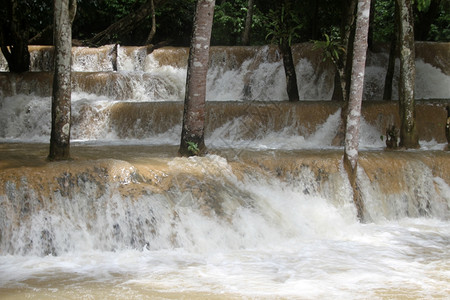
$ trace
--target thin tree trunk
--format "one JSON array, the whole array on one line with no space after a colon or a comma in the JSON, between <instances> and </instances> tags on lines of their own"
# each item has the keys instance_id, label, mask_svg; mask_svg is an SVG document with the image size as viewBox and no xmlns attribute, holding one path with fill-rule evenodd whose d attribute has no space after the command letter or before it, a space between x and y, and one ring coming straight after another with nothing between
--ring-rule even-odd
<instances>
[{"instance_id":1,"label":"thin tree trunk","mask_svg":"<svg viewBox=\"0 0 450 300\"><path fill-rule=\"evenodd\" d=\"M335 68L334 80L334 84L333 93L331 99L332 101L336 101L340 102L344 101L343 87L344 88L346 88L341 85L341 77L340 71L338 67Z\"/></svg>"},{"instance_id":2,"label":"thin tree trunk","mask_svg":"<svg viewBox=\"0 0 450 300\"><path fill-rule=\"evenodd\" d=\"M369 29L368 36L368 46L369 50L373 51L374 39L374 24L375 18L374 20L375 14L375 5L377 0L371 0L370 11Z\"/></svg>"},{"instance_id":3,"label":"thin tree trunk","mask_svg":"<svg viewBox=\"0 0 450 300\"><path fill-rule=\"evenodd\" d=\"M150 44L153 39L154 36L156 32L156 17L154 1L152 0L150 0L151 8L151 12L152 26L148 37L145 43L146 44Z\"/></svg>"},{"instance_id":4,"label":"thin tree trunk","mask_svg":"<svg viewBox=\"0 0 450 300\"><path fill-rule=\"evenodd\" d=\"M398 36L397 31L395 29L391 39L389 57L388 65L385 80L383 96L383 100L392 100L393 82L394 75L395 69L395 63L398 53L397 49L398 41ZM394 14L394 20L395 24L394 28L398 28L398 16L399 10L397 1L395 3Z\"/></svg>"},{"instance_id":5,"label":"thin tree trunk","mask_svg":"<svg viewBox=\"0 0 450 300\"><path fill-rule=\"evenodd\" d=\"M206 147L204 141L205 109L206 91L206 83L209 60L209 50L211 34L214 12L215 0L198 0L194 17L193 34L191 40L189 55L183 118L182 133L179 154L183 156L200 155L206 152Z\"/></svg>"},{"instance_id":6,"label":"thin tree trunk","mask_svg":"<svg viewBox=\"0 0 450 300\"><path fill-rule=\"evenodd\" d=\"M242 43L244 46L249 45L250 35L251 28L252 24L253 12L254 0L248 0L248 5L246 18L244 30L242 39Z\"/></svg>"},{"instance_id":7,"label":"thin tree trunk","mask_svg":"<svg viewBox=\"0 0 450 300\"><path fill-rule=\"evenodd\" d=\"M426 41L428 37L429 32L433 23L439 15L440 9L441 0L431 0L429 6L427 10L422 12L417 12L416 17L417 15L417 21L416 26L414 29L415 39L421 41ZM416 5L417 7L417 0Z\"/></svg>"},{"instance_id":8,"label":"thin tree trunk","mask_svg":"<svg viewBox=\"0 0 450 300\"><path fill-rule=\"evenodd\" d=\"M340 57L336 70L334 81L335 83L332 99L334 101L343 101L343 106L341 110L341 121L335 137L332 142L333 145L338 146L344 146L345 141L346 115L348 109L349 89L351 82L352 59L355 29L355 19L358 0L348 0L343 2L342 11L345 16L342 21L340 32L341 36L342 44L345 45L346 53Z\"/></svg>"},{"instance_id":9,"label":"thin tree trunk","mask_svg":"<svg viewBox=\"0 0 450 300\"><path fill-rule=\"evenodd\" d=\"M397 38L395 37L391 39L390 47L389 58L387 70L385 78L384 90L383 95L383 100L392 100L393 82L395 67L396 54L396 50Z\"/></svg>"},{"instance_id":10,"label":"thin tree trunk","mask_svg":"<svg viewBox=\"0 0 450 300\"><path fill-rule=\"evenodd\" d=\"M295 66L292 54L291 47L286 39L283 40L279 46L282 56L285 73L286 79L286 83L288 98L290 102L295 102L299 101L299 95L297 83L297 79L295 70Z\"/></svg>"},{"instance_id":11,"label":"thin tree trunk","mask_svg":"<svg viewBox=\"0 0 450 300\"><path fill-rule=\"evenodd\" d=\"M409 148L419 148L418 136L415 119L415 98L414 94L415 80L415 49L413 23L414 21L412 13L412 0L396 0L399 6L399 24L400 69L399 94L399 103L401 124L400 133L400 147Z\"/></svg>"},{"instance_id":12,"label":"thin tree trunk","mask_svg":"<svg viewBox=\"0 0 450 300\"><path fill-rule=\"evenodd\" d=\"M445 133L447 141L447 145L446 150L449 151L450 151L450 106L447 105L446 107L447 113L447 117L445 127Z\"/></svg>"},{"instance_id":13,"label":"thin tree trunk","mask_svg":"<svg viewBox=\"0 0 450 300\"><path fill-rule=\"evenodd\" d=\"M65 160L70 158L70 140L71 118L71 56L72 38L71 25L72 19L70 13L70 7L73 11L76 7L76 0L54 0L54 37L55 55L53 84L52 95L52 120L50 144L50 150L48 158L51 160Z\"/></svg>"},{"instance_id":14,"label":"thin tree trunk","mask_svg":"<svg viewBox=\"0 0 450 300\"><path fill-rule=\"evenodd\" d=\"M316 1L312 1L312 6L310 20L311 27L310 36L311 40L317 40L320 36L320 20L319 16L320 12L319 7L320 9L321 1L319 0L314 0Z\"/></svg>"},{"instance_id":15,"label":"thin tree trunk","mask_svg":"<svg viewBox=\"0 0 450 300\"><path fill-rule=\"evenodd\" d=\"M364 208L359 188L357 182L358 152L359 147L361 108L363 91L366 57L370 10L370 0L359 0L356 23L354 50L353 51L352 76L350 88L346 128L344 160L344 165L349 177L353 190L353 195L359 219L363 221L364 213Z\"/></svg>"}]
</instances>

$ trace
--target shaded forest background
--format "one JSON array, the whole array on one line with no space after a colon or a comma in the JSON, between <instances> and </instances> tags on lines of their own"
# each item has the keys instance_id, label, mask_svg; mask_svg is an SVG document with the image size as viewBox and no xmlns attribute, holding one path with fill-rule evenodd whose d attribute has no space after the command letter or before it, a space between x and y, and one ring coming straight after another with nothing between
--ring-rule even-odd
<instances>
[{"instance_id":1,"label":"shaded forest background","mask_svg":"<svg viewBox=\"0 0 450 300\"><path fill-rule=\"evenodd\" d=\"M73 33L74 45L98 46L102 44L143 45L147 39L152 25L150 12L140 20L132 15L143 11L143 7L149 7L149 0L78 0L77 14L73 24ZM291 14L296 23L296 31L292 38L292 42L303 42L323 39L324 34L337 38L343 17L341 12L347 0L321 0L299 1L293 0ZM156 32L151 44L162 43L175 46L189 46L195 2L195 0L155 0ZM216 4L211 42L211 45L240 45L247 15L248 0L216 0ZM416 3L414 8L415 18L415 40L450 42L450 0L430 0L430 6L425 10L419 9ZM31 1L19 1L22 30L28 31L30 44L52 45L53 0L33 0ZM373 4L373 13L369 39L374 42L390 42L394 29L394 0L375 0ZM260 45L269 43L267 36L271 29L271 17L275 9L273 0L255 0L250 39L250 45ZM135 18L131 26L123 32L117 31L98 42L92 39L96 35L123 18ZM3 24L10 22L5 6L1 6L0 11ZM3 40L8 42L8 32L3 31Z\"/></svg>"}]
</instances>

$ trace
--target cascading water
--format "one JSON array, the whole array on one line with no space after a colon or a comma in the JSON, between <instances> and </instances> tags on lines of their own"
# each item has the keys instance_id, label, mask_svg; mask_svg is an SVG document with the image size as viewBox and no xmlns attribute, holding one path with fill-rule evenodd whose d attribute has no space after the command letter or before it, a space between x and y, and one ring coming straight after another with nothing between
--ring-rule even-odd
<instances>
[{"instance_id":1,"label":"cascading water","mask_svg":"<svg viewBox=\"0 0 450 300\"><path fill-rule=\"evenodd\" d=\"M97 157L112 155L117 159L94 159L89 148L76 148L77 162L45 164L38 166L5 169L0 174L3 183L1 196L0 293L3 299L32 295L38 298L69 298L73 297L116 298L216 298L267 297L308 299L326 297L341 299L355 298L444 297L448 294L449 246L449 171L434 173L440 162L448 162L448 156L436 153L426 157L421 153L400 155L400 165L411 170L402 176L401 169L395 169L397 183L410 185L412 195L380 178L371 183L369 176L381 176L398 158L371 157L378 154L363 154L362 167L366 170L364 196L368 201L370 224L358 223L351 197L351 190L343 173L339 153L278 152L269 157L264 153L243 151L236 160L234 152L200 158L181 158L161 157L161 149L151 153L148 148L120 150L129 162L118 160L117 148L95 149ZM41 158L37 155L27 160L39 162ZM435 160L436 165L427 165L427 159ZM16 155L27 151L16 149Z\"/></svg>"},{"instance_id":2,"label":"cascading water","mask_svg":"<svg viewBox=\"0 0 450 300\"><path fill-rule=\"evenodd\" d=\"M449 154L444 151L445 139L442 125L448 100L419 101L417 105L421 150L389 152L383 151L385 127L398 123L396 103L369 101L363 106L362 145L358 178L364 200L366 224L358 221L352 200L352 192L342 165L342 149L333 142L340 123L341 104L322 101L308 101L298 104L285 103L283 72L276 49L272 47L213 48L208 86L208 100L207 111L206 143L211 153L203 158L179 158L176 154L181 128L187 48L148 49L106 46L99 49L75 48L72 139L72 162L46 162L50 129L50 68L47 48L34 52L33 73L22 75L0 74L0 298L77 299L81 298L114 299L206 299L315 299L319 298L352 299L446 298L450 291L450 183ZM332 90L332 71L307 45L296 45L296 52L301 98L309 100L330 99ZM432 64L430 54L417 61L418 71L426 68L416 87L421 98L449 98L449 71ZM366 97L378 100L384 71L373 62L386 62L386 54L375 54L369 60Z\"/></svg>"}]
</instances>

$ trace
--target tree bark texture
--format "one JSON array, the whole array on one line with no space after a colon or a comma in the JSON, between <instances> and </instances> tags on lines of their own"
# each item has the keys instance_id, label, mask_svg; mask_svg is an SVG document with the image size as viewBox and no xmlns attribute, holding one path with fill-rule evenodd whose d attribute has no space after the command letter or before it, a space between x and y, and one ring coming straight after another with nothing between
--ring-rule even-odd
<instances>
[{"instance_id":1,"label":"tree bark texture","mask_svg":"<svg viewBox=\"0 0 450 300\"><path fill-rule=\"evenodd\" d=\"M395 67L396 58L398 57L398 52L399 36L397 30L394 30L391 39L389 57L387 70L386 74L383 95L383 100L392 100L393 82ZM394 17L394 24L395 22L394 28L399 28L398 21L399 7L397 2L395 0Z\"/></svg>"},{"instance_id":2,"label":"tree bark texture","mask_svg":"<svg viewBox=\"0 0 450 300\"><path fill-rule=\"evenodd\" d=\"M286 86L287 90L288 98L290 102L295 102L299 101L299 96L295 66L293 59L291 47L287 39L283 39L279 46L282 56L285 73L286 79Z\"/></svg>"},{"instance_id":3,"label":"tree bark texture","mask_svg":"<svg viewBox=\"0 0 450 300\"><path fill-rule=\"evenodd\" d=\"M445 133L447 141L447 145L446 150L449 151L450 151L450 106L446 106L447 114L447 116L445 124Z\"/></svg>"},{"instance_id":4,"label":"tree bark texture","mask_svg":"<svg viewBox=\"0 0 450 300\"><path fill-rule=\"evenodd\" d=\"M71 119L71 58L72 38L71 25L72 19L69 11L74 9L74 5L76 5L76 0L54 0L54 40L55 52L54 71L52 95L52 120L50 144L50 150L48 158L51 160L65 160L70 158L70 141Z\"/></svg>"},{"instance_id":5,"label":"tree bark texture","mask_svg":"<svg viewBox=\"0 0 450 300\"><path fill-rule=\"evenodd\" d=\"M332 96L332 101L343 101L344 103L341 113L341 122L339 126L337 134L333 140L332 144L336 146L344 146L345 142L345 131L346 127L349 93L349 88L351 81L352 60L355 29L355 20L357 9L358 0L347 0L342 2L342 7L341 5L342 12L345 17L342 21L340 31L342 43L345 47L346 51L340 58L336 65L336 71L334 79L334 88Z\"/></svg>"},{"instance_id":6,"label":"tree bark texture","mask_svg":"<svg viewBox=\"0 0 450 300\"><path fill-rule=\"evenodd\" d=\"M206 147L204 143L205 110L206 94L206 81L209 62L209 51L211 34L214 12L215 0L198 0L194 17L194 22L189 55L183 118L182 134L179 152L182 156L200 155L206 152ZM195 144L198 150L193 151L192 144Z\"/></svg>"},{"instance_id":7,"label":"tree bark texture","mask_svg":"<svg viewBox=\"0 0 450 300\"><path fill-rule=\"evenodd\" d=\"M28 22L25 16L27 12L24 12L19 0L12 0L10 1L5 1L3 9L5 10L7 17L6 19L0 20L0 40L1 50L8 63L9 71L16 73L26 72L29 71L30 65L30 54L28 50L29 29Z\"/></svg>"},{"instance_id":8,"label":"tree bark texture","mask_svg":"<svg viewBox=\"0 0 450 300\"><path fill-rule=\"evenodd\" d=\"M149 34L145 43L146 44L150 44L156 32L156 17L154 1L152 0L150 0L151 8L151 14L152 26Z\"/></svg>"},{"instance_id":9,"label":"tree bark texture","mask_svg":"<svg viewBox=\"0 0 450 300\"><path fill-rule=\"evenodd\" d=\"M392 100L393 82L395 67L396 54L397 40L396 34L394 32L394 36L391 41L390 46L388 65L385 77L383 96L383 100Z\"/></svg>"},{"instance_id":10,"label":"tree bark texture","mask_svg":"<svg viewBox=\"0 0 450 300\"><path fill-rule=\"evenodd\" d=\"M250 35L251 28L252 24L253 12L254 0L248 0L248 5L246 18L244 30L243 32L242 43L244 46L249 45Z\"/></svg>"},{"instance_id":11,"label":"tree bark texture","mask_svg":"<svg viewBox=\"0 0 450 300\"><path fill-rule=\"evenodd\" d=\"M365 67L368 39L368 34L370 10L370 0L359 0L358 3L356 23L355 38L353 53L352 74L347 115L344 160L344 165L347 172L353 189L355 205L356 205L359 219L362 220L364 209L359 188L357 184L358 151L359 145L361 109L365 71Z\"/></svg>"},{"instance_id":12,"label":"tree bark texture","mask_svg":"<svg viewBox=\"0 0 450 300\"><path fill-rule=\"evenodd\" d=\"M369 27L368 38L368 47L371 51L373 50L374 40L374 31L375 11L376 0L371 0L370 11Z\"/></svg>"},{"instance_id":13,"label":"tree bark texture","mask_svg":"<svg viewBox=\"0 0 450 300\"><path fill-rule=\"evenodd\" d=\"M414 21L412 11L412 0L396 0L399 7L399 23L398 21L399 28L400 71L399 90L399 104L401 125L400 132L400 147L409 148L419 148L418 136L415 119L415 97L414 93L415 81L415 49L413 23Z\"/></svg>"}]
</instances>

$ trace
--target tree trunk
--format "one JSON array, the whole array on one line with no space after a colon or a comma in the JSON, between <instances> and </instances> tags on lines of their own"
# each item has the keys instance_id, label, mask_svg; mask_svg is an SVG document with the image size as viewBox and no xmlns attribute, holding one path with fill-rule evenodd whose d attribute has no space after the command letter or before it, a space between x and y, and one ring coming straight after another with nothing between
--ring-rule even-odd
<instances>
[{"instance_id":1,"label":"tree trunk","mask_svg":"<svg viewBox=\"0 0 450 300\"><path fill-rule=\"evenodd\" d=\"M284 39L279 46L282 56L285 73L286 79L286 83L288 98L290 102L294 102L299 101L299 95L297 83L297 79L295 69L295 67L292 54L291 47L286 39Z\"/></svg>"},{"instance_id":2,"label":"tree trunk","mask_svg":"<svg viewBox=\"0 0 450 300\"><path fill-rule=\"evenodd\" d=\"M383 95L383 100L392 100L393 82L395 67L396 53L397 53L396 49L397 45L397 38L393 37L390 44L390 48L388 65L385 80ZM394 35L396 35L395 32Z\"/></svg>"},{"instance_id":3,"label":"tree trunk","mask_svg":"<svg viewBox=\"0 0 450 300\"><path fill-rule=\"evenodd\" d=\"M29 28L28 24L28 20L26 20L26 11L24 12L20 4L20 1L15 0L13 1L5 1L5 7L8 20L0 20L0 40L1 50L8 64L9 70L11 72L17 73L29 71L30 65L30 55L28 49Z\"/></svg>"},{"instance_id":4,"label":"tree trunk","mask_svg":"<svg viewBox=\"0 0 450 300\"><path fill-rule=\"evenodd\" d=\"M150 44L156 32L156 16L154 2L153 0L150 0L151 8L151 12L152 26L148 37L145 43L146 45Z\"/></svg>"},{"instance_id":5,"label":"tree trunk","mask_svg":"<svg viewBox=\"0 0 450 300\"><path fill-rule=\"evenodd\" d=\"M415 77L415 49L413 23L414 21L412 13L412 0L396 0L399 6L399 27L400 67L399 96L399 103L401 124L400 133L400 147L409 148L419 148L418 136L415 119L415 101L414 97Z\"/></svg>"},{"instance_id":6,"label":"tree trunk","mask_svg":"<svg viewBox=\"0 0 450 300\"><path fill-rule=\"evenodd\" d=\"M215 0L198 0L194 17L193 30L190 47L186 86L186 91L184 105L183 122L181 140L179 154L183 156L200 155L206 152L206 147L204 141L205 108L206 88L206 81L209 62L209 50L211 34L214 12Z\"/></svg>"},{"instance_id":7,"label":"tree trunk","mask_svg":"<svg viewBox=\"0 0 450 300\"><path fill-rule=\"evenodd\" d=\"M320 38L320 16L319 18L320 12L320 8L321 4L322 4L320 0L315 0L317 1L312 1L311 5L312 5L310 18L309 19L311 26L310 36L311 40L316 40Z\"/></svg>"},{"instance_id":8,"label":"tree trunk","mask_svg":"<svg viewBox=\"0 0 450 300\"><path fill-rule=\"evenodd\" d=\"M392 100L393 82L394 75L395 69L395 62L398 55L397 47L398 43L398 38L397 30L394 30L394 32L392 35L390 46L389 58L387 70L385 78L384 90L383 95L383 100ZM394 28L398 28L398 20L399 8L397 2L395 2L394 16L394 20L395 24Z\"/></svg>"},{"instance_id":9,"label":"tree trunk","mask_svg":"<svg viewBox=\"0 0 450 300\"><path fill-rule=\"evenodd\" d=\"M342 2L342 12L345 16L342 20L340 31L342 45L344 45L346 49L346 54L341 56L338 62L336 67L335 82L332 98L333 101L341 101L348 102L348 92L350 83L351 63L351 57L353 45L353 38L355 18L355 12L357 5L357 0L348 0Z\"/></svg>"},{"instance_id":10,"label":"tree trunk","mask_svg":"<svg viewBox=\"0 0 450 300\"><path fill-rule=\"evenodd\" d=\"M353 52L352 75L350 88L348 109L346 127L345 145L344 160L344 165L349 177L349 180L352 186L355 205L356 205L359 219L363 221L364 213L364 209L359 188L357 182L357 176L358 156L361 108L363 91L365 68L369 22L370 8L370 0L358 0L358 6L356 24L354 48Z\"/></svg>"},{"instance_id":11,"label":"tree trunk","mask_svg":"<svg viewBox=\"0 0 450 300\"><path fill-rule=\"evenodd\" d=\"M368 36L368 49L372 51L373 51L374 41L374 29L375 13L375 9L376 1L378 0L371 0L370 11L369 29Z\"/></svg>"},{"instance_id":12,"label":"tree trunk","mask_svg":"<svg viewBox=\"0 0 450 300\"><path fill-rule=\"evenodd\" d=\"M445 125L445 133L447 141L447 145L446 150L449 151L450 151L450 106L446 106L447 113L447 117Z\"/></svg>"},{"instance_id":13,"label":"tree trunk","mask_svg":"<svg viewBox=\"0 0 450 300\"><path fill-rule=\"evenodd\" d=\"M415 15L417 16L417 21L416 25L414 29L415 39L421 41L425 41L428 39L428 35L431 28L431 26L438 16L439 17L441 0L431 0L428 9L422 12L418 11ZM417 0L416 5L417 7Z\"/></svg>"},{"instance_id":14,"label":"tree trunk","mask_svg":"<svg viewBox=\"0 0 450 300\"><path fill-rule=\"evenodd\" d=\"M242 40L242 45L247 46L245 45L249 45L250 35L251 28L252 24L253 12L254 0L248 0L248 6L245 24Z\"/></svg>"},{"instance_id":15,"label":"tree trunk","mask_svg":"<svg viewBox=\"0 0 450 300\"><path fill-rule=\"evenodd\" d=\"M343 1L342 12L345 16L342 21L340 31L342 43L346 49L346 53L341 56L336 66L336 71L334 80L335 84L332 97L332 101L343 101L344 103L341 113L341 121L336 135L332 142L333 145L338 146L344 146L345 141L346 115L348 109L349 89L351 82L352 59L355 29L355 19L358 0L348 0Z\"/></svg>"},{"instance_id":16,"label":"tree trunk","mask_svg":"<svg viewBox=\"0 0 450 300\"><path fill-rule=\"evenodd\" d=\"M70 15L70 9L76 8L76 0L54 0L54 37L55 55L53 84L52 95L52 120L50 144L50 150L48 158L51 160L65 160L70 158L71 101L71 62L72 34L71 29L72 23L72 19Z\"/></svg>"},{"instance_id":17,"label":"tree trunk","mask_svg":"<svg viewBox=\"0 0 450 300\"><path fill-rule=\"evenodd\" d=\"M151 0L149 0L140 6L138 10L126 16L114 23L110 25L110 26L87 41L88 44L97 45L101 45L106 44L111 42L114 35L120 35L129 34L133 29L139 25L139 23L151 14ZM154 5L157 6L162 4L168 0L154 0Z\"/></svg>"}]
</instances>

